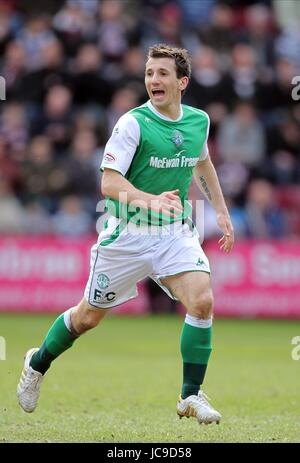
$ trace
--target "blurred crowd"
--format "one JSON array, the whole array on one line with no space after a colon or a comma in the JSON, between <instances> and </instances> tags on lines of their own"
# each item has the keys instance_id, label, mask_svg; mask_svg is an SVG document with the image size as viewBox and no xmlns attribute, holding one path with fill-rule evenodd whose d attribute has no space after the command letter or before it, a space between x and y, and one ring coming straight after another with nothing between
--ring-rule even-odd
<instances>
[{"instance_id":1,"label":"blurred crowd","mask_svg":"<svg viewBox=\"0 0 300 463\"><path fill-rule=\"evenodd\" d=\"M187 48L192 56L193 74L183 102L207 111L211 120L209 146L232 217L237 237L288 238L300 236L300 92L293 78L300 75L300 2L291 0L240 1L194 0L68 0L55 2L55 12L49 1L41 11L34 11L15 0L0 0L0 74L5 80L5 100L1 91L0 115L0 233L53 234L79 236L95 232L96 204L101 199L99 170L104 146L115 123L122 114L145 101L147 97L144 87L144 64L148 47L155 43L166 43ZM219 236L212 209L205 205L205 237ZM190 199L201 198L193 184Z\"/></svg>"}]
</instances>

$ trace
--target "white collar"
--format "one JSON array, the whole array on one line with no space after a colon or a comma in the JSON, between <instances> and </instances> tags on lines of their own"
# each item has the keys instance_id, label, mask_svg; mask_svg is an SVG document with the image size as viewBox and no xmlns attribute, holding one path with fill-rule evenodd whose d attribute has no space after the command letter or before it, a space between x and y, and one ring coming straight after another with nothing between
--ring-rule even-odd
<instances>
[{"instance_id":1,"label":"white collar","mask_svg":"<svg viewBox=\"0 0 300 463\"><path fill-rule=\"evenodd\" d=\"M147 103L148 108L155 114L162 119L168 121L173 122L177 122L181 120L183 115L182 105L180 105L180 116L176 119L175 120L166 116L162 114L158 111L156 109L151 102L151 100L148 100Z\"/></svg>"}]
</instances>

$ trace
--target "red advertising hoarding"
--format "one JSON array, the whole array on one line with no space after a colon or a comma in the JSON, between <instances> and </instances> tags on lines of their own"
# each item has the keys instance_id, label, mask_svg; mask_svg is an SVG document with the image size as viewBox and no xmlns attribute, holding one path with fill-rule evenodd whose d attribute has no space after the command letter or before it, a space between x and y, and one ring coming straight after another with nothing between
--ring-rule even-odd
<instances>
[{"instance_id":1,"label":"red advertising hoarding","mask_svg":"<svg viewBox=\"0 0 300 463\"><path fill-rule=\"evenodd\" d=\"M236 243L233 251L229 254L225 254L219 250L216 242L205 243L205 251L210 260L215 300L215 313L219 316L300 318L300 241L286 242L269 241L263 242L246 241ZM0 311L45 311L60 312L74 305L82 298L89 271L89 260L90 248L95 239L75 239L27 237L0 237ZM149 302L144 285L139 284L139 297L113 310L124 313L146 313L149 309Z\"/></svg>"},{"instance_id":2,"label":"red advertising hoarding","mask_svg":"<svg viewBox=\"0 0 300 463\"><path fill-rule=\"evenodd\" d=\"M300 318L300 241L290 242L268 241L263 242L253 241L236 242L233 250L229 255L220 251L216 243L208 243L205 247L206 254L210 259L215 300L215 313L219 315L245 317L267 317Z\"/></svg>"},{"instance_id":3,"label":"red advertising hoarding","mask_svg":"<svg viewBox=\"0 0 300 463\"><path fill-rule=\"evenodd\" d=\"M85 286L89 275L90 257L90 249L96 240L87 238L83 239L24 237L0 237L0 311L61 312L76 304L82 299ZM148 300L143 286L139 284L139 298L134 299L114 310L124 313L144 313L148 308Z\"/></svg>"}]
</instances>

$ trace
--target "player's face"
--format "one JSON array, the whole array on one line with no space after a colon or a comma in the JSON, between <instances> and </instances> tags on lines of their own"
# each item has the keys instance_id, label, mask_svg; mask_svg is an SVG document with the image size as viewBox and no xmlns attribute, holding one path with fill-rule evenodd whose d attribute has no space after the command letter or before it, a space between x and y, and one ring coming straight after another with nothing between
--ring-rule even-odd
<instances>
[{"instance_id":1,"label":"player's face","mask_svg":"<svg viewBox=\"0 0 300 463\"><path fill-rule=\"evenodd\" d=\"M171 58L151 58L146 62L145 77L145 84L148 94L153 105L160 109L166 108L171 105L179 105L181 100L181 91L186 87L188 80L187 76L179 79L178 80L176 72L175 61Z\"/></svg>"}]
</instances>

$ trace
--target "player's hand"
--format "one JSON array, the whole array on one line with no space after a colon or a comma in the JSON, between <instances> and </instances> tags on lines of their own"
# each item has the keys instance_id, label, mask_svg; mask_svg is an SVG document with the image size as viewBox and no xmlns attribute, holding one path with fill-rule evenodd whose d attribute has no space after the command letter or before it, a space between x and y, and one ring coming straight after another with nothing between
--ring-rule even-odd
<instances>
[{"instance_id":1,"label":"player's hand","mask_svg":"<svg viewBox=\"0 0 300 463\"><path fill-rule=\"evenodd\" d=\"M231 251L233 247L234 241L234 232L232 224L229 215L225 213L221 213L217 214L217 222L219 226L223 233L223 235L219 241L220 249L227 253Z\"/></svg>"},{"instance_id":2,"label":"player's hand","mask_svg":"<svg viewBox=\"0 0 300 463\"><path fill-rule=\"evenodd\" d=\"M164 192L154 198L151 202L150 206L151 210L171 217L175 217L180 214L181 214L183 210L181 202L179 195L179 189L170 191Z\"/></svg>"}]
</instances>

